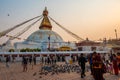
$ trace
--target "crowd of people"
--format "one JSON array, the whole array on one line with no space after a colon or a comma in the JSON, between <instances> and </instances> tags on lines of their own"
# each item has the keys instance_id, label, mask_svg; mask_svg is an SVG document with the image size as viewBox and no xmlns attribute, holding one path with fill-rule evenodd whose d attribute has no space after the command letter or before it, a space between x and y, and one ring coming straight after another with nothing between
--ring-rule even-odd
<instances>
[{"instance_id":1,"label":"crowd of people","mask_svg":"<svg viewBox=\"0 0 120 80\"><path fill-rule=\"evenodd\" d=\"M119 52L115 54L107 54L109 53L102 54L94 52L89 54L85 54L81 53L80 55L74 55L76 56L72 55L68 57L70 57L72 61L69 62L71 63L66 62L66 56L64 55L60 55L44 56L40 57L40 61L38 61L42 64L40 72L41 70L44 74L43 70L44 71L52 72L52 74L56 73L59 74L57 73L71 72L69 71L74 72L81 73L81 78L84 78L86 75L86 63L89 63L89 67L91 74L95 80L105 80L104 76L103 78L104 73L111 73L109 74L118 76L119 75L120 67L120 54ZM32 65L32 69L33 69L33 65L36 65L37 64L36 59L37 56L23 56L22 59L23 72L25 72L29 69L27 68L28 64L30 65ZM9 67L9 63L11 60L10 61L10 56L7 56L6 59L6 67ZM63 65L58 65L57 62L65 62L65 64ZM77 63L79 64L72 64L74 63L78 62ZM15 57L13 60L14 60L13 62L15 61Z\"/></svg>"},{"instance_id":2,"label":"crowd of people","mask_svg":"<svg viewBox=\"0 0 120 80\"><path fill-rule=\"evenodd\" d=\"M103 54L105 55L101 54L95 52L93 53L88 56L88 60L90 65L91 72L91 76L92 74L95 80L105 80L103 76L104 73L116 74L114 75L118 76L120 69L120 53L114 54Z\"/></svg>"}]
</instances>

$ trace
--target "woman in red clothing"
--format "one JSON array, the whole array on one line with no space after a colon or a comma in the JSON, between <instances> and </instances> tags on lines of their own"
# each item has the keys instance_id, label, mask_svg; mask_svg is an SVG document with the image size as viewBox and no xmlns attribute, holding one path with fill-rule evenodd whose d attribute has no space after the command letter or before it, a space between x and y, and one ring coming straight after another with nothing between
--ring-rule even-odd
<instances>
[{"instance_id":1,"label":"woman in red clothing","mask_svg":"<svg viewBox=\"0 0 120 80\"><path fill-rule=\"evenodd\" d=\"M115 54L113 54L113 62L112 60L113 64L113 67L115 75L118 75L119 73L117 61L117 58Z\"/></svg>"},{"instance_id":2,"label":"woman in red clothing","mask_svg":"<svg viewBox=\"0 0 120 80\"><path fill-rule=\"evenodd\" d=\"M118 52L117 55L117 61L119 70L120 72L120 52Z\"/></svg>"}]
</instances>

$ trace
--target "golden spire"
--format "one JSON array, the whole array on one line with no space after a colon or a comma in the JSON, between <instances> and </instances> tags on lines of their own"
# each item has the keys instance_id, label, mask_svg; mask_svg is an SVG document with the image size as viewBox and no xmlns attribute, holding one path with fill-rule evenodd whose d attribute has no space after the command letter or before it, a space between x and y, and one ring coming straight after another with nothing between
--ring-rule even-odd
<instances>
[{"instance_id":1,"label":"golden spire","mask_svg":"<svg viewBox=\"0 0 120 80\"><path fill-rule=\"evenodd\" d=\"M49 20L48 15L47 7L45 7L45 10L43 12L43 17L44 17L39 28L39 29L50 30L52 29L52 26Z\"/></svg>"}]
</instances>

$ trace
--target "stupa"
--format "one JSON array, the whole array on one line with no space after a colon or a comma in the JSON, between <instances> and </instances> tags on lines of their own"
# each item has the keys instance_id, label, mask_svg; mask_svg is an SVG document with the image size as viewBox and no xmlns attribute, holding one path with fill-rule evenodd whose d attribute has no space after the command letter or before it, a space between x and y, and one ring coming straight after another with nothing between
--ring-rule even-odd
<instances>
[{"instance_id":1,"label":"stupa","mask_svg":"<svg viewBox=\"0 0 120 80\"><path fill-rule=\"evenodd\" d=\"M38 48L42 50L55 49L68 44L67 42L64 42L61 36L52 30L52 26L50 21L48 17L48 11L46 6L45 9L43 12L43 18L41 23L39 27L39 30L36 31L31 34L25 41L21 42L19 42L15 43L15 49L19 49L18 50L26 48L32 48L33 49ZM74 45L75 47L75 44L71 44ZM70 43L69 44L70 46Z\"/></svg>"}]
</instances>

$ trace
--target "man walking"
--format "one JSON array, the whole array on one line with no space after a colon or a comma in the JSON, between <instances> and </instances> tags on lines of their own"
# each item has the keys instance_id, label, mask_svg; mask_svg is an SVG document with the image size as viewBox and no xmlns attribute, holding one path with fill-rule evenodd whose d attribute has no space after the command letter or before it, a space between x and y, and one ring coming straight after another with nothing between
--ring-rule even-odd
<instances>
[{"instance_id":1,"label":"man walking","mask_svg":"<svg viewBox=\"0 0 120 80\"><path fill-rule=\"evenodd\" d=\"M28 68L27 67L28 60L27 59L24 55L22 59L23 68L23 72L26 72Z\"/></svg>"},{"instance_id":2,"label":"man walking","mask_svg":"<svg viewBox=\"0 0 120 80\"><path fill-rule=\"evenodd\" d=\"M85 76L85 64L87 61L85 57L84 58L83 53L81 53L80 57L78 59L78 63L80 66L82 71L81 72L81 78L84 78Z\"/></svg>"}]
</instances>

